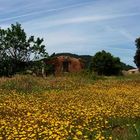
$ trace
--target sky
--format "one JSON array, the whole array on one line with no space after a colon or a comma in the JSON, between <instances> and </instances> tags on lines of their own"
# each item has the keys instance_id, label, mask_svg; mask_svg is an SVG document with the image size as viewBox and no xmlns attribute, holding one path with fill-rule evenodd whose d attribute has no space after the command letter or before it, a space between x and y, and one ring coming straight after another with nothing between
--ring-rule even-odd
<instances>
[{"instance_id":1,"label":"sky","mask_svg":"<svg viewBox=\"0 0 140 140\"><path fill-rule=\"evenodd\" d=\"M44 44L46 45L46 49L50 56L53 52L57 53L68 52L81 55L93 55L97 52L103 50L112 53L116 57L120 57L121 61L134 66L133 58L136 52L135 39L140 37L140 0L0 0L0 28L6 28L11 26L9 25L19 22L25 30L28 36L34 35L36 37L44 38Z\"/></svg>"}]
</instances>

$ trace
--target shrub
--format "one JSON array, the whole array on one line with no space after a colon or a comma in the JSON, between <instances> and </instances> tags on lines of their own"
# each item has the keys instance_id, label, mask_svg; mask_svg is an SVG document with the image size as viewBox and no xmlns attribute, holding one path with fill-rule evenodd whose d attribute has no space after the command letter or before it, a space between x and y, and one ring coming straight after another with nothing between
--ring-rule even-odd
<instances>
[{"instance_id":1,"label":"shrub","mask_svg":"<svg viewBox=\"0 0 140 140\"><path fill-rule=\"evenodd\" d=\"M119 75L121 73L122 67L121 63L119 58L117 57L112 56L110 53L103 50L104 51L98 52L94 55L96 56L93 56L92 62L90 68L90 69L95 71L98 75L104 75L108 76L113 75Z\"/></svg>"}]
</instances>

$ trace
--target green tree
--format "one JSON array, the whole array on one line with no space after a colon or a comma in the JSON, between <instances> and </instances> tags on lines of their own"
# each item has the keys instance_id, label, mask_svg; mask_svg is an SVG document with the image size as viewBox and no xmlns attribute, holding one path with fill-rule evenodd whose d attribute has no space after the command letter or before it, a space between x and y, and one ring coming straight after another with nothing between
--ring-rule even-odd
<instances>
[{"instance_id":1,"label":"green tree","mask_svg":"<svg viewBox=\"0 0 140 140\"><path fill-rule=\"evenodd\" d=\"M122 68L121 65L120 59L117 57L113 57L110 53L103 50L104 51L98 52L94 55L96 56L93 56L92 62L90 68L91 69L92 69L100 75L105 75L109 76L112 75L116 75L120 74Z\"/></svg>"},{"instance_id":2,"label":"green tree","mask_svg":"<svg viewBox=\"0 0 140 140\"><path fill-rule=\"evenodd\" d=\"M3 69L5 70L4 71L8 71L9 67L12 68L9 70L14 71L14 73L18 72L22 68L24 68L20 66L22 66L28 62L32 60L35 60L39 58L43 58L47 56L49 54L47 54L45 49L45 45L42 45L43 41L44 40L39 38L39 37L35 39L35 37L33 36L27 37L26 33L25 32L23 28L22 30L21 24L17 23L14 25L13 23L10 28L5 29L1 29L0 27L0 58L1 66L0 64L1 74ZM3 67L4 65L4 68Z\"/></svg>"},{"instance_id":3,"label":"green tree","mask_svg":"<svg viewBox=\"0 0 140 140\"><path fill-rule=\"evenodd\" d=\"M134 57L134 61L136 65L139 69L140 71L140 37L135 40L136 45L136 49L137 49Z\"/></svg>"}]
</instances>

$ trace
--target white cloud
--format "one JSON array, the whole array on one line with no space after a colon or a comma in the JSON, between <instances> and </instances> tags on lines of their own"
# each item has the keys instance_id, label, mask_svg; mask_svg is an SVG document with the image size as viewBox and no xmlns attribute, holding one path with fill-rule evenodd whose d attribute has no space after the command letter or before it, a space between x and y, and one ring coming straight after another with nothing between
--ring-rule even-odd
<instances>
[{"instance_id":1,"label":"white cloud","mask_svg":"<svg viewBox=\"0 0 140 140\"><path fill-rule=\"evenodd\" d=\"M29 28L52 28L52 27L65 25L78 24L84 23L95 22L93 23L98 22L100 24L99 22L106 21L113 21L115 19L123 19L129 17L138 16L140 15L139 11L137 14L136 12L134 13L118 14L100 15L96 14L91 16L76 16L73 18L74 17L66 18L60 18L60 20L57 16L57 19L45 18L47 17L39 19L38 18L38 22L33 21L29 21L24 23L26 25L28 25L32 23L35 25ZM122 30L122 34L126 34L123 32Z\"/></svg>"},{"instance_id":2,"label":"white cloud","mask_svg":"<svg viewBox=\"0 0 140 140\"><path fill-rule=\"evenodd\" d=\"M46 13L47 14L48 13L62 11L67 9L74 8L85 5L90 3L91 2L87 2L79 4L77 4L63 7L57 8L48 9L46 10L47 9L43 10L38 11L40 10L34 12L30 12L16 16L6 18L2 18L0 21L0 22L4 22L7 21L21 18L35 15L40 14ZM28 6L23 7L26 9L28 7L30 7ZM16 10L10 10L10 12L14 11ZM35 6L34 5L33 3L32 5L29 5L31 6Z\"/></svg>"},{"instance_id":3,"label":"white cloud","mask_svg":"<svg viewBox=\"0 0 140 140\"><path fill-rule=\"evenodd\" d=\"M49 46L53 46L57 47L57 46L59 47L65 45L69 44L68 45L76 44L78 45L86 43L91 40L88 39L88 38L82 35L79 35L77 32L67 31L67 33L64 31L55 31L57 32L49 33L47 35L47 41Z\"/></svg>"},{"instance_id":4,"label":"white cloud","mask_svg":"<svg viewBox=\"0 0 140 140\"><path fill-rule=\"evenodd\" d=\"M101 15L89 16L77 17L73 18L69 18L58 20L51 21L48 25L49 27L54 26L69 24L83 23L86 22L95 22L99 21L108 20L120 18L130 17L132 16L136 16L140 15L140 13L129 13L125 14L111 15Z\"/></svg>"},{"instance_id":5,"label":"white cloud","mask_svg":"<svg viewBox=\"0 0 140 140\"><path fill-rule=\"evenodd\" d=\"M137 37L133 35L125 29L113 28L109 26L106 27L108 31L116 33L118 33L122 36L129 40L130 42L134 42L135 38Z\"/></svg>"}]
</instances>

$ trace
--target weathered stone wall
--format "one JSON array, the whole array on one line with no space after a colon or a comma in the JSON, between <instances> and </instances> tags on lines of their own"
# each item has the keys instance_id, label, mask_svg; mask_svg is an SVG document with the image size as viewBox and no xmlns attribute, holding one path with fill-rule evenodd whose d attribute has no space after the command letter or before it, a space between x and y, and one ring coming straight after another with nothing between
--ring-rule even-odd
<instances>
[{"instance_id":1,"label":"weathered stone wall","mask_svg":"<svg viewBox=\"0 0 140 140\"><path fill-rule=\"evenodd\" d=\"M84 67L84 63L80 60L82 59L79 59L67 56L59 56L54 58L53 58L47 61L46 60L46 64L50 65L48 64L50 64L54 65L55 69L55 75L60 75L64 72L71 72L69 73L76 72L80 72ZM64 63L68 65L66 65L64 67Z\"/></svg>"}]
</instances>

